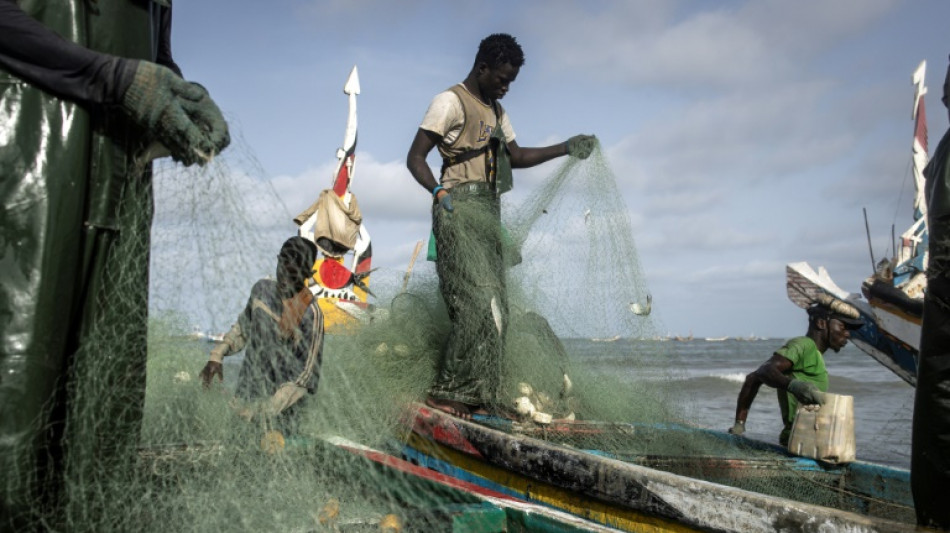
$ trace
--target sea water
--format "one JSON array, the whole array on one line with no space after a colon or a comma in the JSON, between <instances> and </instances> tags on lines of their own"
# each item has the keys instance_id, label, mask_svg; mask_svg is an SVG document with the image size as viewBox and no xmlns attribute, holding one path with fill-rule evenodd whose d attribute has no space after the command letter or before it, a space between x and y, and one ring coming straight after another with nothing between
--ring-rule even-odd
<instances>
[{"instance_id":1,"label":"sea water","mask_svg":"<svg viewBox=\"0 0 950 533\"><path fill-rule=\"evenodd\" d=\"M672 381L668 386L681 390L684 403L689 405L689 418L699 426L723 431L733 426L737 397L746 375L763 363L784 343L786 339L702 341L644 341L621 339L611 342L601 342L582 339L568 339L565 343L575 364L634 383L639 380L663 379ZM850 343L838 353L828 350L824 355L829 376L829 392L853 396L857 459L906 468L910 466L911 427L915 389ZM746 423L746 437L776 443L782 426L775 389L763 385L754 401ZM640 349L659 354L646 358L632 356Z\"/></svg>"}]
</instances>

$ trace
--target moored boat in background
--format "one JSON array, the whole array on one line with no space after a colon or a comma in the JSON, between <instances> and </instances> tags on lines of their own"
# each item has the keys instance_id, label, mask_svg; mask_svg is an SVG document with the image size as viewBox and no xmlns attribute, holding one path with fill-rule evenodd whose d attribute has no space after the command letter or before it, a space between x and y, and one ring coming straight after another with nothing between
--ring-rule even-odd
<instances>
[{"instance_id":1,"label":"moored boat in background","mask_svg":"<svg viewBox=\"0 0 950 533\"><path fill-rule=\"evenodd\" d=\"M298 234L315 242L320 252L309 287L323 312L326 331L331 334L348 332L368 317L369 305L366 299L371 292L368 286L371 271L372 251L370 235L364 224L351 184L355 174L355 153L357 141L357 121L356 98L360 91L358 72L354 65L344 86L344 93L348 96L349 112L343 146L337 152L338 160L331 187L322 191L318 199L294 219L298 226ZM350 256L350 266L345 265L346 256Z\"/></svg>"},{"instance_id":2,"label":"moored boat in background","mask_svg":"<svg viewBox=\"0 0 950 533\"><path fill-rule=\"evenodd\" d=\"M893 256L875 263L874 273L861 283L861 295L847 292L838 286L822 266L816 271L804 262L787 264L787 285L789 298L799 306L806 307L816 300L819 294L826 294L847 301L858 309L865 323L863 327L851 333L851 342L911 385L916 385L917 366L926 282L928 231L923 170L928 162L927 124L924 96L928 92L924 83L927 62L921 62L911 78L915 88L912 118L915 122L912 150L912 170L915 188L913 211L914 222L900 237L900 243L895 243Z\"/></svg>"}]
</instances>

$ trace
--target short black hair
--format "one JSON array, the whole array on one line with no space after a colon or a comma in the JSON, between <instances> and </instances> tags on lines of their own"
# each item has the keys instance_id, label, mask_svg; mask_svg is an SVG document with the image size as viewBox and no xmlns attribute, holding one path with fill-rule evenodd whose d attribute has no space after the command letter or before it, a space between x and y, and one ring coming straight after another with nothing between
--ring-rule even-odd
<instances>
[{"instance_id":1,"label":"short black hair","mask_svg":"<svg viewBox=\"0 0 950 533\"><path fill-rule=\"evenodd\" d=\"M316 260L317 256L317 246L310 240L300 236L295 236L288 239L284 242L278 255L279 261L286 265L295 267L305 272L309 272Z\"/></svg>"},{"instance_id":2,"label":"short black hair","mask_svg":"<svg viewBox=\"0 0 950 533\"><path fill-rule=\"evenodd\" d=\"M482 62L486 63L490 68L496 68L507 63L519 68L524 65L524 55L521 47L513 36L503 33L496 33L490 35L482 40L479 46L475 61L476 66Z\"/></svg>"}]
</instances>

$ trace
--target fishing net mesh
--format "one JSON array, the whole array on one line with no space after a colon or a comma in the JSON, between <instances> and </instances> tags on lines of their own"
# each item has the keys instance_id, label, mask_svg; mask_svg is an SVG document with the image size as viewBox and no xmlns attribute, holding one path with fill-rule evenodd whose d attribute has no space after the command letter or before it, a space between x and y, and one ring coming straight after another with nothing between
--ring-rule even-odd
<instances>
[{"instance_id":1,"label":"fishing net mesh","mask_svg":"<svg viewBox=\"0 0 950 533\"><path fill-rule=\"evenodd\" d=\"M377 531L392 523L406 531L451 531L463 508L489 522L493 514L473 497L380 466L339 446L345 441L399 455L408 437L405 413L425 400L438 371L446 339L480 310L449 319L435 270L421 260L411 277L397 267L373 273L371 305L346 329L327 331L318 390L299 413L296 432L279 435L265 416L248 422L237 416L231 402L243 356L225 358L223 382L204 389L198 377L213 344L192 335L193 323L210 332L224 332L234 322L256 280L273 274L280 243L297 232L291 216L237 138L233 147L200 170L160 162L154 170L155 212L150 241L122 241L113 258L106 310L86 335L70 386L64 506L55 512L37 502L37 523L73 531ZM710 421L691 420L690 392L677 388L676 376L686 365L659 336L660 331L622 197L605 157L598 148L588 160L569 159L522 201L502 200L502 232L495 217L473 217L472 235L496 232L505 240L507 309L495 313L505 334L501 360L473 370L497 386L497 405L516 420L499 426L506 430L688 475L708 478L711 463L697 458L764 457L761 473L754 481L716 480L778 495L832 504L838 493L822 488L820 476L805 478L737 440L711 434L663 429L704 425ZM584 362L593 349L617 342L627 348L615 352L630 372L622 376L593 372ZM590 431L552 432L546 415ZM498 265L486 263L475 278L493 278ZM147 280L150 286L149 304L133 297ZM354 185L354 195L372 184L373 176L363 176ZM455 252L462 256L478 247L462 241ZM128 212L138 223L148 225L146 213ZM141 383L146 384L144 405L137 399ZM147 348L147 369L137 355ZM150 194L147 190L128 190L126 194ZM373 213L363 213L372 230Z\"/></svg>"}]
</instances>

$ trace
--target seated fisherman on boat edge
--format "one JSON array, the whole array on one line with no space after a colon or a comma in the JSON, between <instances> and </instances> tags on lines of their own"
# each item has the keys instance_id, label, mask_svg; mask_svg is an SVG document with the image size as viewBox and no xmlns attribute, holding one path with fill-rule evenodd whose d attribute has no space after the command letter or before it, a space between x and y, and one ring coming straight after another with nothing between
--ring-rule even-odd
<instances>
[{"instance_id":1,"label":"seated fisherman on boat edge","mask_svg":"<svg viewBox=\"0 0 950 533\"><path fill-rule=\"evenodd\" d=\"M798 405L820 405L824 403L829 381L823 355L830 348L837 352L846 345L850 336L849 331L860 328L863 323L856 309L843 301L836 299L814 304L807 309L809 323L806 335L790 339L756 370L748 374L738 395L735 422L729 433L740 435L744 433L748 412L762 384L776 388L784 427L779 438L781 445L787 446Z\"/></svg>"},{"instance_id":2,"label":"seated fisherman on boat edge","mask_svg":"<svg viewBox=\"0 0 950 533\"><path fill-rule=\"evenodd\" d=\"M222 341L211 350L209 360L200 374L203 384L209 387L215 376L223 381L223 357L246 350L238 379L235 405L239 415L248 420L263 416L284 434L293 433L296 428L296 415L308 394L315 394L319 380L324 340L324 324L323 315L307 284L317 256L317 248L312 241L298 236L286 240L279 253L275 280L262 279L255 283L245 308Z\"/></svg>"}]
</instances>

